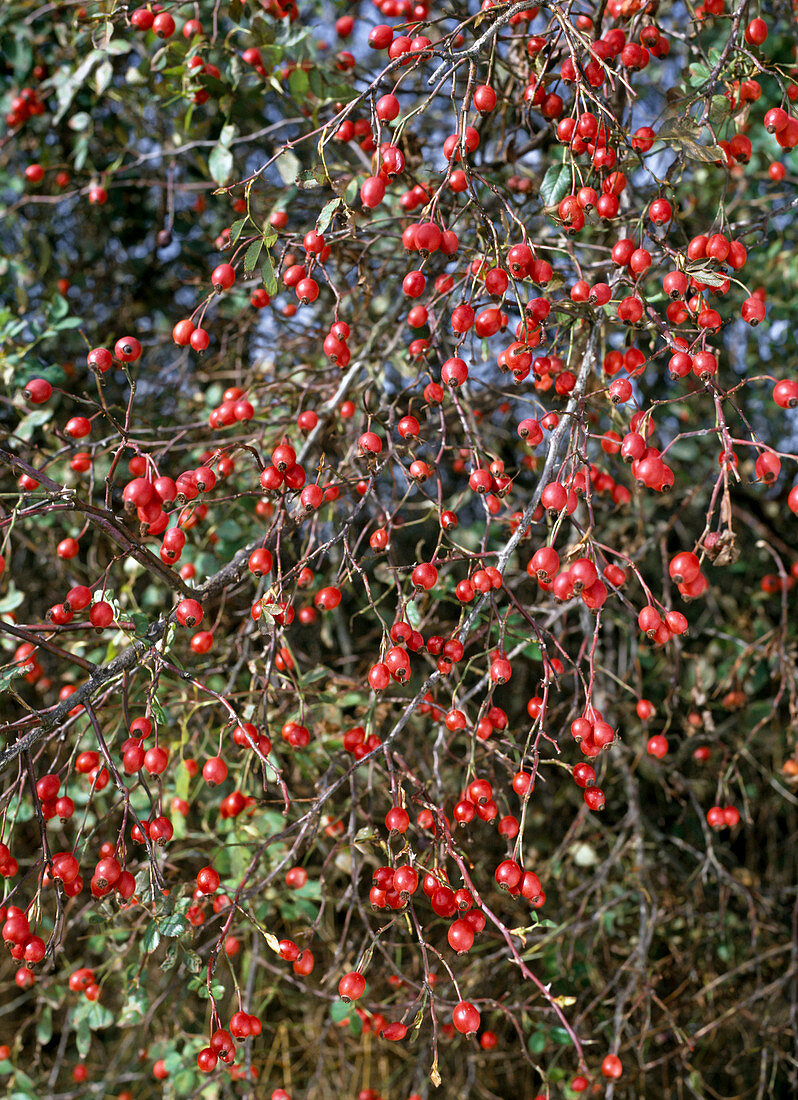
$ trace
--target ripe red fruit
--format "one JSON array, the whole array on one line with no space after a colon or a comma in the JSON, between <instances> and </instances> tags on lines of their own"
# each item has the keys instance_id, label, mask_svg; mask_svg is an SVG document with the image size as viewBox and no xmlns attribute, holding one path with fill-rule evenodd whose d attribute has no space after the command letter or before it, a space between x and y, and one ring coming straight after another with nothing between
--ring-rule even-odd
<instances>
[{"instance_id":1,"label":"ripe red fruit","mask_svg":"<svg viewBox=\"0 0 798 1100\"><path fill-rule=\"evenodd\" d=\"M176 28L175 22L172 16L166 12L162 12L153 18L152 29L156 36L163 39L171 37L174 33Z\"/></svg>"},{"instance_id":2,"label":"ripe red fruit","mask_svg":"<svg viewBox=\"0 0 798 1100\"><path fill-rule=\"evenodd\" d=\"M508 859L501 862L497 867L495 871L495 879L500 888L506 891L509 891L515 888L521 880L522 874L522 869L516 861Z\"/></svg>"},{"instance_id":3,"label":"ripe red fruit","mask_svg":"<svg viewBox=\"0 0 798 1100\"><path fill-rule=\"evenodd\" d=\"M236 277L235 269L228 263L224 263L217 266L213 271L211 275L211 283L215 290L225 290L230 288L234 284Z\"/></svg>"},{"instance_id":4,"label":"ripe red fruit","mask_svg":"<svg viewBox=\"0 0 798 1100\"><path fill-rule=\"evenodd\" d=\"M378 177L368 177L361 186L360 193L361 201L364 207L369 208L375 208L381 203L385 195L386 186L384 181Z\"/></svg>"},{"instance_id":5,"label":"ripe red fruit","mask_svg":"<svg viewBox=\"0 0 798 1100\"><path fill-rule=\"evenodd\" d=\"M33 404L42 404L49 400L52 393L52 386L47 380L40 378L35 378L28 381L23 391L24 396Z\"/></svg>"},{"instance_id":6,"label":"ripe red fruit","mask_svg":"<svg viewBox=\"0 0 798 1100\"><path fill-rule=\"evenodd\" d=\"M586 806L593 811L598 811L604 808L605 800L603 791L599 787L592 786L585 789L584 794L584 801Z\"/></svg>"},{"instance_id":7,"label":"ripe red fruit","mask_svg":"<svg viewBox=\"0 0 798 1100\"><path fill-rule=\"evenodd\" d=\"M195 626L202 621L204 613L202 607L199 602L191 598L187 598L180 601L177 606L175 614L178 622L182 625L189 627Z\"/></svg>"},{"instance_id":8,"label":"ripe red fruit","mask_svg":"<svg viewBox=\"0 0 798 1100\"><path fill-rule=\"evenodd\" d=\"M142 350L141 344L136 338L129 336L125 336L116 341L114 348L114 356L117 361L123 363L134 362L141 356Z\"/></svg>"},{"instance_id":9,"label":"ripe red fruit","mask_svg":"<svg viewBox=\"0 0 798 1100\"><path fill-rule=\"evenodd\" d=\"M104 601L100 600L92 606L89 612L89 618L92 625L98 629L102 629L110 625L114 619L114 613L111 605Z\"/></svg>"},{"instance_id":10,"label":"ripe red fruit","mask_svg":"<svg viewBox=\"0 0 798 1100\"><path fill-rule=\"evenodd\" d=\"M689 583L697 577L700 571L700 562L697 556L691 552L681 552L672 558L669 564L669 572L672 579L678 584L685 583Z\"/></svg>"},{"instance_id":11,"label":"ripe red fruit","mask_svg":"<svg viewBox=\"0 0 798 1100\"><path fill-rule=\"evenodd\" d=\"M661 198L652 202L649 208L649 217L654 224L661 225L665 224L670 221L673 215L673 211L669 201Z\"/></svg>"},{"instance_id":12,"label":"ripe red fruit","mask_svg":"<svg viewBox=\"0 0 798 1100\"><path fill-rule=\"evenodd\" d=\"M496 93L493 88L488 85L479 85L475 90L473 96L474 107L481 113L486 113L490 112L495 108L497 100Z\"/></svg>"},{"instance_id":13,"label":"ripe red fruit","mask_svg":"<svg viewBox=\"0 0 798 1100\"><path fill-rule=\"evenodd\" d=\"M197 889L203 894L212 894L219 888L220 882L220 877L217 871L213 867L206 866L200 870L197 876Z\"/></svg>"},{"instance_id":14,"label":"ripe red fruit","mask_svg":"<svg viewBox=\"0 0 798 1100\"><path fill-rule=\"evenodd\" d=\"M412 582L417 590L431 590L435 585L438 578L438 572L436 567L430 563L422 563L414 568L411 576Z\"/></svg>"},{"instance_id":15,"label":"ripe red fruit","mask_svg":"<svg viewBox=\"0 0 798 1100\"><path fill-rule=\"evenodd\" d=\"M661 735L654 735L647 741L647 750L648 754L662 760L667 755L669 747L667 739Z\"/></svg>"},{"instance_id":16,"label":"ripe red fruit","mask_svg":"<svg viewBox=\"0 0 798 1100\"><path fill-rule=\"evenodd\" d=\"M226 763L219 757L212 757L207 760L203 766L202 773L203 779L210 785L218 785L224 782L227 777L228 771Z\"/></svg>"},{"instance_id":17,"label":"ripe red fruit","mask_svg":"<svg viewBox=\"0 0 798 1100\"><path fill-rule=\"evenodd\" d=\"M174 326L172 332L173 341L179 346L188 346L192 334L195 330L195 325L190 319L186 318L177 322Z\"/></svg>"},{"instance_id":18,"label":"ripe red fruit","mask_svg":"<svg viewBox=\"0 0 798 1100\"><path fill-rule=\"evenodd\" d=\"M408 829L410 821L408 812L401 807L394 807L386 813L385 822L385 826L391 833L404 833Z\"/></svg>"},{"instance_id":19,"label":"ripe red fruit","mask_svg":"<svg viewBox=\"0 0 798 1100\"><path fill-rule=\"evenodd\" d=\"M466 920L459 919L453 922L449 927L447 934L448 944L459 954L463 954L469 951L473 945L475 937L473 928Z\"/></svg>"},{"instance_id":20,"label":"ripe red fruit","mask_svg":"<svg viewBox=\"0 0 798 1100\"><path fill-rule=\"evenodd\" d=\"M199 1051L197 1055L197 1065L200 1071L204 1073L212 1073L216 1066L218 1061L218 1056L209 1046Z\"/></svg>"},{"instance_id":21,"label":"ripe red fruit","mask_svg":"<svg viewBox=\"0 0 798 1100\"><path fill-rule=\"evenodd\" d=\"M707 812L706 819L709 826L715 829L725 828L726 824L725 813L723 808L719 806L714 806Z\"/></svg>"},{"instance_id":22,"label":"ripe red fruit","mask_svg":"<svg viewBox=\"0 0 798 1100\"><path fill-rule=\"evenodd\" d=\"M748 44L760 46L766 41L768 34L768 27L766 22L761 18L755 18L747 25L745 33L745 39Z\"/></svg>"},{"instance_id":23,"label":"ripe red fruit","mask_svg":"<svg viewBox=\"0 0 798 1100\"><path fill-rule=\"evenodd\" d=\"M365 991L366 987L366 982L364 976L357 971L351 971L343 976L340 980L338 986L339 997L346 1002L350 1002L359 999Z\"/></svg>"},{"instance_id":24,"label":"ripe red fruit","mask_svg":"<svg viewBox=\"0 0 798 1100\"><path fill-rule=\"evenodd\" d=\"M145 31L151 29L155 18L154 13L147 8L138 8L132 12L130 18L131 24L140 30Z\"/></svg>"},{"instance_id":25,"label":"ripe red fruit","mask_svg":"<svg viewBox=\"0 0 798 1100\"><path fill-rule=\"evenodd\" d=\"M75 439L83 438L89 435L91 431L91 422L87 417L77 416L69 419L65 426L65 433Z\"/></svg>"},{"instance_id":26,"label":"ripe red fruit","mask_svg":"<svg viewBox=\"0 0 798 1100\"><path fill-rule=\"evenodd\" d=\"M169 756L168 752L165 748L158 746L154 746L145 752L143 764L147 772L152 775L162 774L168 765Z\"/></svg>"},{"instance_id":27,"label":"ripe red fruit","mask_svg":"<svg viewBox=\"0 0 798 1100\"><path fill-rule=\"evenodd\" d=\"M453 1012L452 1022L457 1031L465 1035L475 1034L480 1027L481 1019L481 1015L475 1006L469 1002L462 1001L458 1003Z\"/></svg>"}]
</instances>

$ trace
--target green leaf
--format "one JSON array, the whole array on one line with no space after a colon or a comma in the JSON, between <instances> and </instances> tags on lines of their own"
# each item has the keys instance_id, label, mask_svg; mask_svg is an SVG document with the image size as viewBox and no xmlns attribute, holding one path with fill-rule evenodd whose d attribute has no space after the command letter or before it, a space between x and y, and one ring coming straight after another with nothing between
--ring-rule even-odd
<instances>
[{"instance_id":1,"label":"green leaf","mask_svg":"<svg viewBox=\"0 0 798 1100\"><path fill-rule=\"evenodd\" d=\"M51 303L48 312L50 322L53 323L67 316L70 308L68 301L61 295L56 293Z\"/></svg>"},{"instance_id":2,"label":"green leaf","mask_svg":"<svg viewBox=\"0 0 798 1100\"><path fill-rule=\"evenodd\" d=\"M351 85L344 83L337 83L325 86L324 95L324 99L327 100L331 99L343 102L346 102L356 97L358 93Z\"/></svg>"},{"instance_id":3,"label":"green leaf","mask_svg":"<svg viewBox=\"0 0 798 1100\"><path fill-rule=\"evenodd\" d=\"M230 245L234 245L239 239L248 220L248 216L236 221L230 228L230 236L229 241Z\"/></svg>"},{"instance_id":4,"label":"green leaf","mask_svg":"<svg viewBox=\"0 0 798 1100\"><path fill-rule=\"evenodd\" d=\"M289 76L289 88L291 93L295 98L300 99L306 95L309 89L309 81L308 74L300 68L292 70Z\"/></svg>"},{"instance_id":5,"label":"green leaf","mask_svg":"<svg viewBox=\"0 0 798 1100\"><path fill-rule=\"evenodd\" d=\"M91 1047L91 1032L88 1023L85 1019L81 1019L76 1028L76 1047L81 1058L85 1059Z\"/></svg>"},{"instance_id":6,"label":"green leaf","mask_svg":"<svg viewBox=\"0 0 798 1100\"><path fill-rule=\"evenodd\" d=\"M310 90L314 96L320 99L323 98L324 92L324 87L321 74L318 68L314 68L308 73Z\"/></svg>"},{"instance_id":7,"label":"green leaf","mask_svg":"<svg viewBox=\"0 0 798 1100\"><path fill-rule=\"evenodd\" d=\"M302 684L305 686L328 678L330 674L329 668L322 666L317 666L317 667L302 675Z\"/></svg>"},{"instance_id":8,"label":"green leaf","mask_svg":"<svg viewBox=\"0 0 798 1100\"><path fill-rule=\"evenodd\" d=\"M105 59L99 65L94 75L95 87L98 95L102 95L110 85L113 78L113 66L110 60Z\"/></svg>"},{"instance_id":9,"label":"green leaf","mask_svg":"<svg viewBox=\"0 0 798 1100\"><path fill-rule=\"evenodd\" d=\"M169 937L178 937L185 933L189 926L188 921L182 916L176 914L168 917L161 921L158 927L161 935Z\"/></svg>"},{"instance_id":10,"label":"green leaf","mask_svg":"<svg viewBox=\"0 0 798 1100\"><path fill-rule=\"evenodd\" d=\"M204 965L202 958L197 952L190 949L184 949L183 954L185 964L189 972L196 974L201 972Z\"/></svg>"},{"instance_id":11,"label":"green leaf","mask_svg":"<svg viewBox=\"0 0 798 1100\"><path fill-rule=\"evenodd\" d=\"M113 56L119 56L128 52L132 49L132 45L128 42L122 39L114 39L106 44L105 49L107 53Z\"/></svg>"},{"instance_id":12,"label":"green leaf","mask_svg":"<svg viewBox=\"0 0 798 1100\"><path fill-rule=\"evenodd\" d=\"M337 208L342 204L340 198L333 198L325 204L321 211L317 220L316 230L319 234L323 234L329 225Z\"/></svg>"},{"instance_id":13,"label":"green leaf","mask_svg":"<svg viewBox=\"0 0 798 1100\"><path fill-rule=\"evenodd\" d=\"M189 1068L183 1068L177 1072L171 1080L174 1091L178 1096L183 1096L191 1094L195 1090L197 1083L197 1075Z\"/></svg>"},{"instance_id":14,"label":"green leaf","mask_svg":"<svg viewBox=\"0 0 798 1100\"><path fill-rule=\"evenodd\" d=\"M527 1043L527 1048L531 1054L541 1054L545 1050L547 1041L546 1032L542 1030L537 1030L531 1034Z\"/></svg>"},{"instance_id":15,"label":"green leaf","mask_svg":"<svg viewBox=\"0 0 798 1100\"><path fill-rule=\"evenodd\" d=\"M301 163L294 153L290 150L284 150L278 157L276 161L276 166L279 174L284 183L289 184L294 182L299 174L301 167Z\"/></svg>"},{"instance_id":16,"label":"green leaf","mask_svg":"<svg viewBox=\"0 0 798 1100\"><path fill-rule=\"evenodd\" d=\"M208 167L211 177L220 187L226 184L232 172L233 164L233 155L229 149L220 143L216 145L209 156Z\"/></svg>"},{"instance_id":17,"label":"green leaf","mask_svg":"<svg viewBox=\"0 0 798 1100\"><path fill-rule=\"evenodd\" d=\"M730 104L728 99L723 95L712 96L708 118L709 124L715 129L719 128L728 118L730 113Z\"/></svg>"},{"instance_id":18,"label":"green leaf","mask_svg":"<svg viewBox=\"0 0 798 1100\"><path fill-rule=\"evenodd\" d=\"M149 924L142 940L142 948L146 953L150 953L156 950L161 941L161 936L157 925L153 920Z\"/></svg>"},{"instance_id":19,"label":"green leaf","mask_svg":"<svg viewBox=\"0 0 798 1100\"><path fill-rule=\"evenodd\" d=\"M330 1010L330 1016L335 1023L339 1023L350 1015L352 1008L352 1004L347 1004L342 1000L338 1000L332 1003Z\"/></svg>"},{"instance_id":20,"label":"green leaf","mask_svg":"<svg viewBox=\"0 0 798 1100\"><path fill-rule=\"evenodd\" d=\"M152 712L159 726L162 725L168 724L169 719L164 709L159 700L153 697L152 704ZM137 894L141 891L137 889Z\"/></svg>"},{"instance_id":21,"label":"green leaf","mask_svg":"<svg viewBox=\"0 0 798 1100\"><path fill-rule=\"evenodd\" d=\"M702 63L697 63L690 66L689 71L689 77L688 82L691 87L699 87L707 81L710 75L710 70Z\"/></svg>"},{"instance_id":22,"label":"green leaf","mask_svg":"<svg viewBox=\"0 0 798 1100\"><path fill-rule=\"evenodd\" d=\"M114 1016L110 1010L98 1002L87 1002L86 1016L91 1030L96 1030L107 1027L114 1023Z\"/></svg>"},{"instance_id":23,"label":"green leaf","mask_svg":"<svg viewBox=\"0 0 798 1100\"><path fill-rule=\"evenodd\" d=\"M145 990L141 988L132 990L116 1022L118 1026L123 1027L139 1023L146 1013L149 1007L149 999Z\"/></svg>"},{"instance_id":24,"label":"green leaf","mask_svg":"<svg viewBox=\"0 0 798 1100\"><path fill-rule=\"evenodd\" d=\"M546 206L556 206L570 190L572 176L570 167L566 165L552 165L548 169L540 185L540 194Z\"/></svg>"},{"instance_id":25,"label":"green leaf","mask_svg":"<svg viewBox=\"0 0 798 1100\"><path fill-rule=\"evenodd\" d=\"M262 281L267 292L272 298L276 296L278 292L278 288L272 260L270 254L266 253L265 260L262 270Z\"/></svg>"},{"instance_id":26,"label":"green leaf","mask_svg":"<svg viewBox=\"0 0 798 1100\"><path fill-rule=\"evenodd\" d=\"M52 120L52 125L56 126L61 121L78 91L85 82L93 70L104 58L103 51L96 49L90 51L78 68L70 74L65 74L62 68L54 80L56 87L56 98L59 106Z\"/></svg>"},{"instance_id":27,"label":"green leaf","mask_svg":"<svg viewBox=\"0 0 798 1100\"><path fill-rule=\"evenodd\" d=\"M223 126L219 136L218 143L228 149L231 143L237 135L237 127L233 124L228 123Z\"/></svg>"},{"instance_id":28,"label":"green leaf","mask_svg":"<svg viewBox=\"0 0 798 1100\"><path fill-rule=\"evenodd\" d=\"M17 25L14 37L4 36L0 45L6 65L13 66L15 78L21 83L33 64L33 50L28 34Z\"/></svg>"},{"instance_id":29,"label":"green leaf","mask_svg":"<svg viewBox=\"0 0 798 1100\"><path fill-rule=\"evenodd\" d=\"M88 111L76 111L67 123L69 129L79 133L89 128L91 124L91 117Z\"/></svg>"},{"instance_id":30,"label":"green leaf","mask_svg":"<svg viewBox=\"0 0 798 1100\"><path fill-rule=\"evenodd\" d=\"M37 1022L36 1035L38 1043L45 1044L49 1042L53 1034L52 1013L51 1005L45 1004L42 1009L41 1013Z\"/></svg>"},{"instance_id":31,"label":"green leaf","mask_svg":"<svg viewBox=\"0 0 798 1100\"><path fill-rule=\"evenodd\" d=\"M53 410L44 408L33 410L24 417L17 427L14 434L19 438L27 442L30 441L34 433L35 429L52 420Z\"/></svg>"},{"instance_id":32,"label":"green leaf","mask_svg":"<svg viewBox=\"0 0 798 1100\"><path fill-rule=\"evenodd\" d=\"M24 602L25 596L24 592L19 591L11 581L9 589L5 596L0 601L0 615L14 610Z\"/></svg>"},{"instance_id":33,"label":"green leaf","mask_svg":"<svg viewBox=\"0 0 798 1100\"><path fill-rule=\"evenodd\" d=\"M263 247L263 241L262 238L254 241L247 250L244 260L244 269L246 273L252 272L257 265L259 257Z\"/></svg>"},{"instance_id":34,"label":"green leaf","mask_svg":"<svg viewBox=\"0 0 798 1100\"><path fill-rule=\"evenodd\" d=\"M357 199L359 188L358 178L353 178L347 186L344 195L344 199L347 205L351 207Z\"/></svg>"},{"instance_id":35,"label":"green leaf","mask_svg":"<svg viewBox=\"0 0 798 1100\"><path fill-rule=\"evenodd\" d=\"M141 612L134 612L129 616L134 625L134 637L139 638L145 637L149 624L148 616Z\"/></svg>"}]
</instances>

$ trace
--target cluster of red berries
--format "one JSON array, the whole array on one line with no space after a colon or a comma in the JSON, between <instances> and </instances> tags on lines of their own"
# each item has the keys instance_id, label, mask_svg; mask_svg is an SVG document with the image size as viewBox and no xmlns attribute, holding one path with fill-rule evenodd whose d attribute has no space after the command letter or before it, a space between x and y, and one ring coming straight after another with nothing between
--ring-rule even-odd
<instances>
[{"instance_id":1,"label":"cluster of red berries","mask_svg":"<svg viewBox=\"0 0 798 1100\"><path fill-rule=\"evenodd\" d=\"M11 129L16 129L24 124L29 118L44 114L46 105L38 88L27 86L21 89L11 100L10 109L5 117L6 124ZM43 66L38 65L34 67L34 76L42 80L47 74Z\"/></svg>"},{"instance_id":2,"label":"cluster of red berries","mask_svg":"<svg viewBox=\"0 0 798 1100\"><path fill-rule=\"evenodd\" d=\"M736 807L732 806L723 807L717 806L713 806L707 812L706 818L709 826L714 829L719 830L725 828L733 828L739 823L741 815Z\"/></svg>"},{"instance_id":3,"label":"cluster of red berries","mask_svg":"<svg viewBox=\"0 0 798 1100\"><path fill-rule=\"evenodd\" d=\"M219 1060L230 1065L235 1059L236 1047L234 1040L241 1042L247 1038L260 1036L262 1029L260 1017L239 1010L230 1018L229 1029L217 1028L211 1036L209 1045L201 1050L197 1056L197 1066L204 1073L212 1073Z\"/></svg>"}]
</instances>

